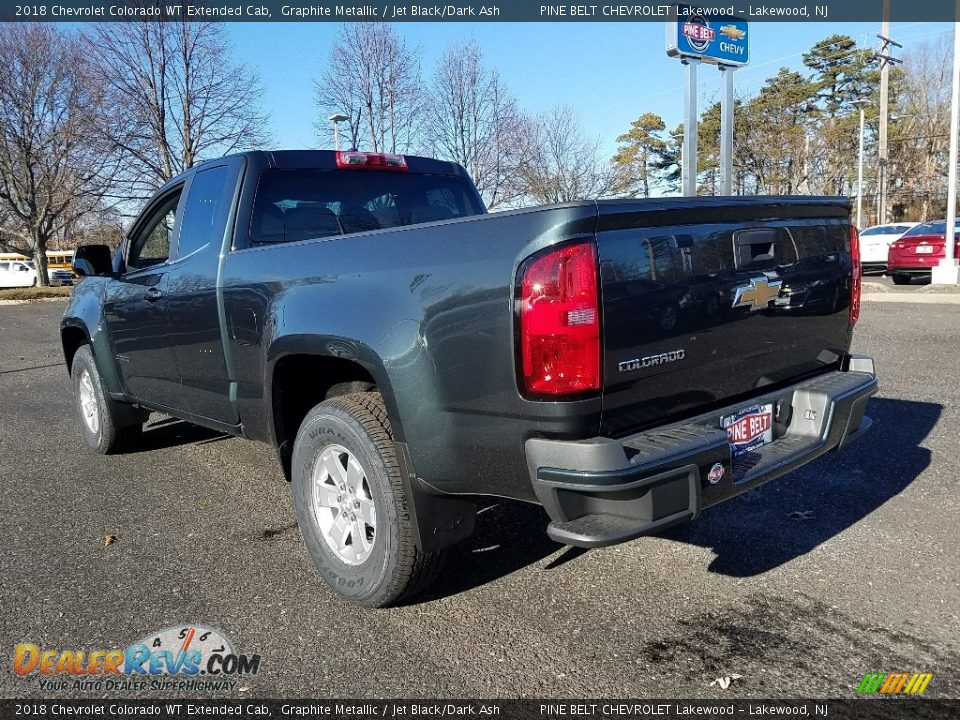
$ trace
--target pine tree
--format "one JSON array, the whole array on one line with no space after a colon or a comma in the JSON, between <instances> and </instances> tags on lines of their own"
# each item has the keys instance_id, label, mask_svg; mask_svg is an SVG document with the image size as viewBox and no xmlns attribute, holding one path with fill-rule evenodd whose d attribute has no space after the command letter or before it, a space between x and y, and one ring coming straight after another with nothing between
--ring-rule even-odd
<instances>
[{"instance_id":1,"label":"pine tree","mask_svg":"<svg viewBox=\"0 0 960 720\"><path fill-rule=\"evenodd\" d=\"M618 150L612 159L617 175L616 188L618 192L631 196L639 195L645 198L650 197L651 177L656 170L654 164L666 147L668 142L660 135L666 128L663 118L653 113L645 113L632 122L630 130L617 138Z\"/></svg>"}]
</instances>

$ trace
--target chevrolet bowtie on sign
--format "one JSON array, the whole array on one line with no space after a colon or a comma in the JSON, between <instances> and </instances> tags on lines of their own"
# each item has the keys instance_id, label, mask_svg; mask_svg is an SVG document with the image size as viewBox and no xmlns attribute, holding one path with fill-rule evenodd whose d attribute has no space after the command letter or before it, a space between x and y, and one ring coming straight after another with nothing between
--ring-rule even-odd
<instances>
[{"instance_id":1,"label":"chevrolet bowtie on sign","mask_svg":"<svg viewBox=\"0 0 960 720\"><path fill-rule=\"evenodd\" d=\"M771 281L764 277L751 278L749 284L737 287L732 308L749 307L751 311L761 310L767 308L771 302L778 297L783 281Z\"/></svg>"}]
</instances>

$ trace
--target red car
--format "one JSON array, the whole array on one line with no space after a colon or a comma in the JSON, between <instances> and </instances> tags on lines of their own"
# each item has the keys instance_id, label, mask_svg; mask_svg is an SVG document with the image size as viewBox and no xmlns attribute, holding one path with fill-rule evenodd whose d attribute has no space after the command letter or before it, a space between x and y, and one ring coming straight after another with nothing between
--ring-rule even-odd
<instances>
[{"instance_id":1,"label":"red car","mask_svg":"<svg viewBox=\"0 0 960 720\"><path fill-rule=\"evenodd\" d=\"M894 284L901 285L909 284L913 277L930 277L932 267L938 264L944 255L946 221L932 221L915 226L889 246L887 274L891 276ZM960 221L955 228L955 258L960 250Z\"/></svg>"}]
</instances>

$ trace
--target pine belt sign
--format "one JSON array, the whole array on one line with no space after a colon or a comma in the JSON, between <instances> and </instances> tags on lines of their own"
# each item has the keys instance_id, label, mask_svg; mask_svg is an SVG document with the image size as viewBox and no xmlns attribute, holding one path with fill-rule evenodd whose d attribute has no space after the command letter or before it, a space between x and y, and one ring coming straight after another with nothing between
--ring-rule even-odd
<instances>
[{"instance_id":1,"label":"pine belt sign","mask_svg":"<svg viewBox=\"0 0 960 720\"><path fill-rule=\"evenodd\" d=\"M667 23L667 54L675 57L699 59L704 62L733 67L739 67L749 64L749 45L748 22L738 17L715 14L709 9L679 3L676 7L676 21Z\"/></svg>"}]
</instances>

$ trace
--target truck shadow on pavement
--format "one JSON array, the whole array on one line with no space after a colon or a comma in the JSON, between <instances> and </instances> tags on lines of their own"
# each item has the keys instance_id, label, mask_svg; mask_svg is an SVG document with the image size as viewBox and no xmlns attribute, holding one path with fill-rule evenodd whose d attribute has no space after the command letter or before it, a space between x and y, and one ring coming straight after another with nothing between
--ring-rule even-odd
<instances>
[{"instance_id":1,"label":"truck shadow on pavement","mask_svg":"<svg viewBox=\"0 0 960 720\"><path fill-rule=\"evenodd\" d=\"M545 531L549 518L541 506L510 500L492 499L481 504L476 520L475 531L470 538L448 549L441 574L428 589L413 599L413 604L431 601L465 592L481 586L535 563L564 548L548 538Z\"/></svg>"},{"instance_id":2,"label":"truck shadow on pavement","mask_svg":"<svg viewBox=\"0 0 960 720\"><path fill-rule=\"evenodd\" d=\"M839 452L831 453L794 472L707 511L698 519L659 534L663 538L710 548L717 554L709 567L710 572L740 577L760 574L803 555L845 530L901 492L931 463L931 452L920 445L939 420L943 407L938 404L873 397L867 412L875 423L867 434ZM509 500L492 500L480 507L473 536L448 550L444 571L427 592L415 598L414 603L427 602L471 590L538 562L563 549L544 534L549 518L541 507ZM569 547L544 567L549 571L589 551Z\"/></svg>"},{"instance_id":3,"label":"truck shadow on pavement","mask_svg":"<svg viewBox=\"0 0 960 720\"><path fill-rule=\"evenodd\" d=\"M156 419L152 419L145 424L142 437L135 447L131 452L143 452L174 447L189 444L207 444L231 438L227 434L199 426L171 417L163 417Z\"/></svg>"},{"instance_id":4,"label":"truck shadow on pavement","mask_svg":"<svg viewBox=\"0 0 960 720\"><path fill-rule=\"evenodd\" d=\"M717 555L708 568L711 572L740 577L760 574L805 554L858 522L909 486L931 463L931 451L920 445L940 419L943 406L938 404L876 397L871 400L867 413L874 421L872 428L861 438L839 451L830 453L796 471L709 510L695 521L664 532L663 537L712 549Z\"/></svg>"}]
</instances>

